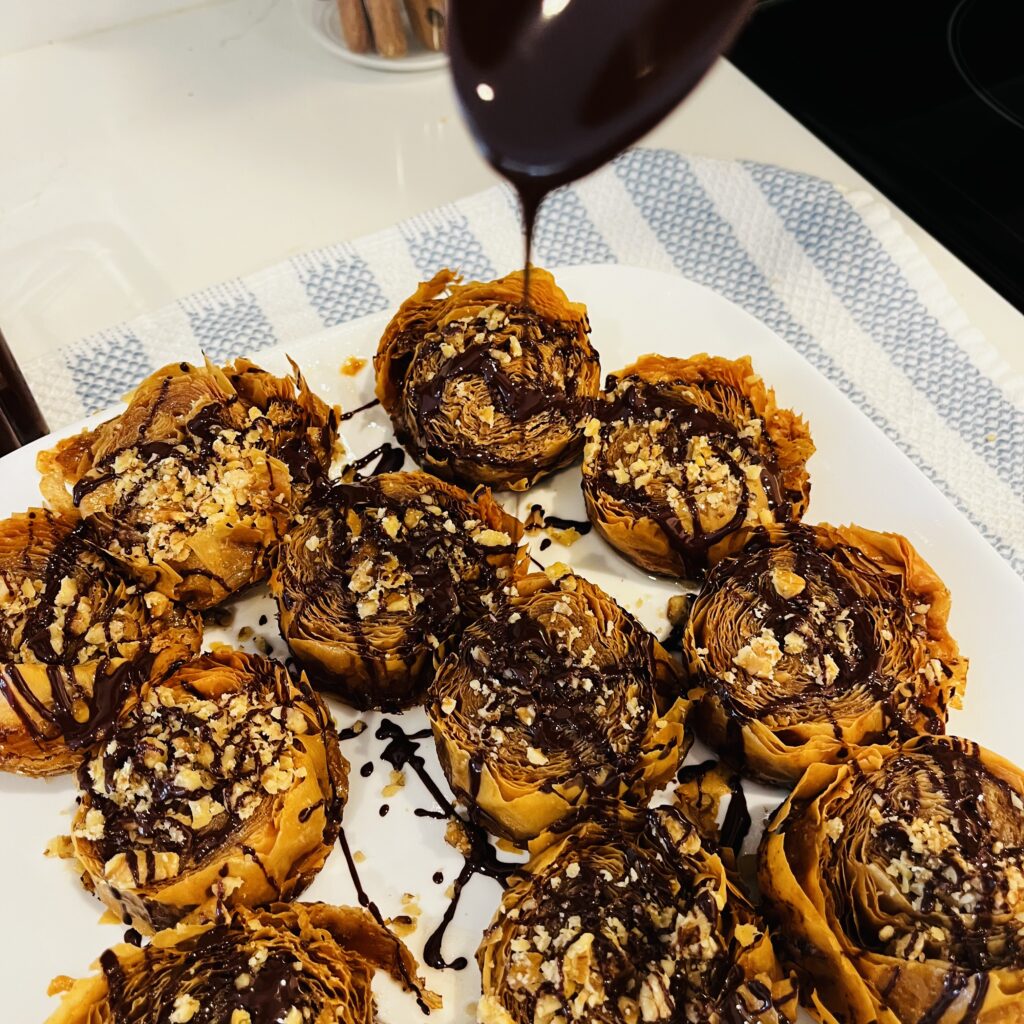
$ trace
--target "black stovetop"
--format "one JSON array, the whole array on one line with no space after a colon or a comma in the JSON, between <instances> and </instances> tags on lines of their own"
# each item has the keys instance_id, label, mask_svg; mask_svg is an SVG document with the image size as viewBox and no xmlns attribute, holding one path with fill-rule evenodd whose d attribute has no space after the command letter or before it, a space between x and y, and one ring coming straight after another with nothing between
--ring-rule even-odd
<instances>
[{"instance_id":1,"label":"black stovetop","mask_svg":"<svg viewBox=\"0 0 1024 1024\"><path fill-rule=\"evenodd\" d=\"M849 162L887 196L1018 307L1024 311L1024 0L763 0L729 57L743 72Z\"/></svg>"}]
</instances>

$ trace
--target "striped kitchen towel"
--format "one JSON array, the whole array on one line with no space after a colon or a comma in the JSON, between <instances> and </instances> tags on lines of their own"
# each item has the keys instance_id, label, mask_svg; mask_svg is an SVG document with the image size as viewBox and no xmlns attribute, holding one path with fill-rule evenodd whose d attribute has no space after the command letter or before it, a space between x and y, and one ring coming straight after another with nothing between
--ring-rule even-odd
<instances>
[{"instance_id":1,"label":"striped kitchen towel","mask_svg":"<svg viewBox=\"0 0 1024 1024\"><path fill-rule=\"evenodd\" d=\"M550 266L607 261L673 271L713 288L766 323L830 379L888 435L970 519L1017 571L1024 576L1024 383L1009 376L919 252L877 200L809 176L768 165L688 158L674 152L642 148L631 151L591 178L549 197L540 215L535 248L537 262ZM233 280L183 299L174 305L87 338L23 368L51 424L60 426L113 403L146 374L169 361L195 357L200 348L217 362L295 341L323 329L394 307L417 281L450 264L475 277L495 277L522 263L522 240L516 202L509 189L497 187L362 239L307 253L246 278Z\"/></svg>"}]
</instances>

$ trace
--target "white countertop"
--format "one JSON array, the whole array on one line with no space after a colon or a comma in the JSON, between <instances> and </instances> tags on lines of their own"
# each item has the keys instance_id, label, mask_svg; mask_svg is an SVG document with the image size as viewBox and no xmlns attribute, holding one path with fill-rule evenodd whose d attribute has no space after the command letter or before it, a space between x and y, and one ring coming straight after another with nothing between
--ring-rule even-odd
<instances>
[{"instance_id":1,"label":"white countertop","mask_svg":"<svg viewBox=\"0 0 1024 1024\"><path fill-rule=\"evenodd\" d=\"M11 0L0 14L0 112L5 129L5 160L0 163L0 321L16 355L33 354L155 308L199 288L270 265L300 251L361 235L490 185L497 178L477 154L459 118L445 71L400 76L355 68L319 46L301 22L290 0L96 0L86 16L79 0ZM851 188L871 189L864 180L732 67L721 61L690 99L645 141L687 152L771 162L821 176ZM1014 369L1024 372L1024 317L899 211L896 218L927 255L970 318Z\"/></svg>"}]
</instances>

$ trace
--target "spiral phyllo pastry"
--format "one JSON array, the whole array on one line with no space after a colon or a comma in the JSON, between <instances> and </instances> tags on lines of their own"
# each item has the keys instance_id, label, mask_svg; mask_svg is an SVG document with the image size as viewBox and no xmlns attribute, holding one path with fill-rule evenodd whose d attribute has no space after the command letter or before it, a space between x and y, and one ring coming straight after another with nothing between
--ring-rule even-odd
<instances>
[{"instance_id":1,"label":"spiral phyllo pastry","mask_svg":"<svg viewBox=\"0 0 1024 1024\"><path fill-rule=\"evenodd\" d=\"M800 519L809 500L810 485L805 463L815 450L806 423L791 411L778 408L774 394L754 372L748 356L734 361L702 354L684 360L648 354L610 378L587 426L583 465L583 490L589 518L605 539L635 564L648 571L690 579L700 578L714 561L735 546L736 533L746 526Z\"/></svg>"},{"instance_id":2,"label":"spiral phyllo pastry","mask_svg":"<svg viewBox=\"0 0 1024 1024\"><path fill-rule=\"evenodd\" d=\"M599 358L591 345L585 305L570 302L547 271L530 269L530 308L523 308L523 273L515 272L493 282L459 284L457 274L443 269L404 302L386 329L374 360L378 397L390 415L398 438L424 469L467 486L480 484L522 491L542 477L574 460L583 446L582 426L589 401L597 394L600 383Z\"/></svg>"},{"instance_id":3,"label":"spiral phyllo pastry","mask_svg":"<svg viewBox=\"0 0 1024 1024\"><path fill-rule=\"evenodd\" d=\"M173 364L152 374L135 389L123 414L67 440L38 456L44 494L57 509L76 508L87 519L106 549L144 582L193 608L207 608L268 574L268 553L287 527L291 512L302 505L312 482L321 478L329 467L337 433L338 415L311 392L296 367L294 377L278 378L241 359L226 368Z\"/></svg>"},{"instance_id":4,"label":"spiral phyllo pastry","mask_svg":"<svg viewBox=\"0 0 1024 1024\"><path fill-rule=\"evenodd\" d=\"M430 1008L440 1007L440 998L425 990L417 976L418 965L406 946L361 909L320 904L280 903L256 912L239 908L213 922L191 923L158 933L143 948L123 943L105 951L97 961L98 974L75 981L59 978L50 989L67 993L46 1024L373 1024L377 1019L371 985L376 969L386 971Z\"/></svg>"},{"instance_id":5,"label":"spiral phyllo pastry","mask_svg":"<svg viewBox=\"0 0 1024 1024\"><path fill-rule=\"evenodd\" d=\"M682 641L699 700L696 717L700 734L751 776L783 783L795 781L811 763L841 761L855 747L925 732L943 733L949 705L958 706L966 681L967 663L947 629L950 593L905 537L858 528L792 524L755 530L742 551L721 561L709 574L692 608Z\"/></svg>"},{"instance_id":6,"label":"spiral phyllo pastry","mask_svg":"<svg viewBox=\"0 0 1024 1024\"><path fill-rule=\"evenodd\" d=\"M655 638L599 588L570 572L554 581L546 574L532 574L520 580L512 597L443 646L426 703L442 767L456 796L494 833L515 840L532 838L593 797L623 798L642 804L673 775L689 744L683 721L688 704L677 696L682 688L676 665Z\"/></svg>"},{"instance_id":7,"label":"spiral phyllo pastry","mask_svg":"<svg viewBox=\"0 0 1024 1024\"><path fill-rule=\"evenodd\" d=\"M720 858L702 847L694 827L675 809L663 808L646 812L623 812L580 822L567 830L546 833L531 845L531 859L510 884L478 951L483 995L477 1011L479 1024L686 1024L775 1024L795 1020L795 988L779 965L771 939L744 898L729 880Z\"/></svg>"},{"instance_id":8,"label":"spiral phyllo pastry","mask_svg":"<svg viewBox=\"0 0 1024 1024\"><path fill-rule=\"evenodd\" d=\"M792 942L796 964L814 982L823 1005L840 1021L888 1024L1001 1024L1021 1020L1024 1003L1024 771L972 742L958 738L921 736L900 747L863 748L848 764L811 766L775 816L761 844L759 879L770 908Z\"/></svg>"},{"instance_id":9,"label":"spiral phyllo pastry","mask_svg":"<svg viewBox=\"0 0 1024 1024\"><path fill-rule=\"evenodd\" d=\"M169 601L165 596L126 579L118 567L89 541L85 524L74 515L33 509L0 522L0 769L35 775L50 775L72 770L81 760L85 748L103 739L127 696L147 677L159 675L177 660L187 658L198 649L203 632L200 618Z\"/></svg>"},{"instance_id":10,"label":"spiral phyllo pastry","mask_svg":"<svg viewBox=\"0 0 1024 1024\"><path fill-rule=\"evenodd\" d=\"M110 738L79 770L80 800L72 826L72 848L84 871L83 882L121 916L147 932L167 926L207 903L256 905L299 894L320 870L338 835L349 773L328 710L304 679L294 681L283 666L268 659L224 650L185 662L160 683L144 687L137 702L124 710Z\"/></svg>"},{"instance_id":11,"label":"spiral phyllo pastry","mask_svg":"<svg viewBox=\"0 0 1024 1024\"><path fill-rule=\"evenodd\" d=\"M450 634L493 607L526 556L518 547L522 525L504 512L484 488L471 495L424 472L395 472L349 483L339 483L307 505L302 522L289 533L270 584L277 599L282 632L294 654L318 684L358 708L398 708L420 700L436 647Z\"/></svg>"}]
</instances>

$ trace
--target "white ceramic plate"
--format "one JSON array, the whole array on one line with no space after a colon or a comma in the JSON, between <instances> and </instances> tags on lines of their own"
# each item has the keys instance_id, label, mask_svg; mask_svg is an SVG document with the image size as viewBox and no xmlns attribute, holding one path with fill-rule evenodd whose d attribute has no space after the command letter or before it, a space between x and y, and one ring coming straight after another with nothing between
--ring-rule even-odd
<instances>
[{"instance_id":1,"label":"white ceramic plate","mask_svg":"<svg viewBox=\"0 0 1024 1024\"><path fill-rule=\"evenodd\" d=\"M356 53L349 49L343 38L339 11L335 0L293 0L297 13L317 41L327 49L353 64L377 70L398 73L406 73L435 70L447 66L447 54L425 49L410 33L409 52L403 58L388 58L376 53Z\"/></svg>"},{"instance_id":2,"label":"white ceramic plate","mask_svg":"<svg viewBox=\"0 0 1024 1024\"><path fill-rule=\"evenodd\" d=\"M748 353L783 403L807 415L819 450L810 464L814 490L808 519L858 523L905 533L946 580L954 595L952 630L972 662L965 710L952 715L952 731L968 736L1019 762L1024 761L1024 688L1019 685L1018 649L1024 621L1024 584L926 478L831 384L766 327L710 290L671 275L613 265L563 269L556 275L571 297L587 303L604 372L614 371L645 351L681 356L705 350L732 357ZM6 929L0 975L9 1020L21 1024L41 1023L56 1004L44 994L55 974L81 975L103 948L120 940L123 928L99 924L101 905L83 891L70 864L43 858L45 842L68 827L75 791L70 779L48 781L0 777L5 826L0 854ZM366 855L359 867L365 887L386 916L403 914L402 893L413 893L423 911L417 931L407 940L417 955L447 906L444 893L463 862L443 841L444 823L414 815L415 808L432 806L422 786L412 773L383 818L378 813L389 768L378 759L383 743L373 737L379 715L363 715L371 727L342 747L352 764L351 797L343 818L351 847ZM387 316L377 315L288 346L317 392L350 410L373 398L371 358ZM429 985L444 996L445 1008L433 1018L440 1024L470 1022L480 980L472 956L500 895L496 882L477 877L470 881L443 949L449 961L464 955L471 961L465 971L426 971ZM638 572L591 533L569 549L555 544L536 556L545 562L567 561L607 590L661 636L666 632L665 605L674 585ZM0 514L6 515L39 501L34 459L37 443L0 461ZM578 469L571 467L522 496L507 496L507 506L525 511L533 501L566 518L584 518ZM286 651L276 632L273 604L259 594L240 601L230 630L208 632L208 640L233 640L239 627L250 625L271 640L278 657ZM343 424L348 451L359 456L392 437L387 418L378 406ZM342 854L336 850L304 898L345 903L356 898ZM415 1004L385 978L378 982L383 1022L418 1021ZM751 785L746 792L755 824L746 849L755 845L765 816L782 794ZM350 354L369 360L356 377L341 376L339 367ZM276 372L287 370L283 352L260 353L259 363ZM445 786L429 740L421 748L432 776ZM419 710L401 716L408 732L426 724ZM358 716L334 703L338 724L350 724ZM363 779L359 768L373 761L375 773ZM261 613L270 616L267 627L256 624ZM431 881L436 871L444 873L441 885Z\"/></svg>"}]
</instances>

